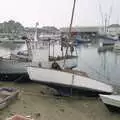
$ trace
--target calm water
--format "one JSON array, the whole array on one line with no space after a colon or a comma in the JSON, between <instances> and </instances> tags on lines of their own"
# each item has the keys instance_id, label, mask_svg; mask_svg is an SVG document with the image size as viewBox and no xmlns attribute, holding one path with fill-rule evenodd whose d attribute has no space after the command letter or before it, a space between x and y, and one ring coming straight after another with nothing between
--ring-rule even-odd
<instances>
[{"instance_id":1,"label":"calm water","mask_svg":"<svg viewBox=\"0 0 120 120\"><path fill-rule=\"evenodd\" d=\"M78 69L82 70L88 73L90 77L91 77L98 80L115 85L120 85L120 78L119 80L120 76L120 53L116 53L112 51L110 53L110 51L103 53L104 52L100 53L98 51L98 46L96 45L91 45L86 47L84 46L79 46L78 51L79 58L78 59Z\"/></svg>"},{"instance_id":2,"label":"calm water","mask_svg":"<svg viewBox=\"0 0 120 120\"><path fill-rule=\"evenodd\" d=\"M120 53L116 53L112 51L110 53L109 51L104 53L99 53L98 50L98 45L94 45L90 44L92 45L82 45L77 47L78 51L78 65L77 69L87 72L90 77L108 83L115 85L119 85L120 87L120 57ZM5 56L3 57L9 56L9 55L12 51L21 50L25 49L25 46L22 44L5 43L1 43L0 46L0 56Z\"/></svg>"}]
</instances>

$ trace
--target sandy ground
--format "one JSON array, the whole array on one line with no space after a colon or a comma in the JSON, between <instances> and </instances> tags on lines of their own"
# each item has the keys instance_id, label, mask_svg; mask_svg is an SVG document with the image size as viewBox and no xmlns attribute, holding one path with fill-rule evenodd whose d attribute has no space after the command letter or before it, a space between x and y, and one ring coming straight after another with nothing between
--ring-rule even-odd
<instances>
[{"instance_id":1,"label":"sandy ground","mask_svg":"<svg viewBox=\"0 0 120 120\"><path fill-rule=\"evenodd\" d=\"M21 84L5 82L6 83L1 82L0 85L1 87L6 86L12 86L19 88L21 91L19 96L17 100L16 100L6 108L4 110L0 111L0 120L5 120L5 118L11 116L15 114L19 114L27 116L31 116L36 120L120 120L120 113L112 113L108 111L108 110L100 100L99 98L95 98L75 97L58 97L53 95L54 90L47 88L49 87L41 86L40 84L32 83Z\"/></svg>"}]
</instances>

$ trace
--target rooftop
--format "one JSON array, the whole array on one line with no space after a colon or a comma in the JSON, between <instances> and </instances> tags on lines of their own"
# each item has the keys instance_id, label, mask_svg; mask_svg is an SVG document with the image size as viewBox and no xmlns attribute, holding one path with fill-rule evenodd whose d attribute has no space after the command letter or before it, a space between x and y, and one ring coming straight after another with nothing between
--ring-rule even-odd
<instances>
[{"instance_id":1,"label":"rooftop","mask_svg":"<svg viewBox=\"0 0 120 120\"><path fill-rule=\"evenodd\" d=\"M110 24L112 25L108 26L108 28L113 27L120 27L120 25L118 24Z\"/></svg>"},{"instance_id":2,"label":"rooftop","mask_svg":"<svg viewBox=\"0 0 120 120\"><path fill-rule=\"evenodd\" d=\"M73 27L71 31L74 32L98 32L100 27ZM61 28L60 31L63 32L68 32L69 30L69 28Z\"/></svg>"}]
</instances>

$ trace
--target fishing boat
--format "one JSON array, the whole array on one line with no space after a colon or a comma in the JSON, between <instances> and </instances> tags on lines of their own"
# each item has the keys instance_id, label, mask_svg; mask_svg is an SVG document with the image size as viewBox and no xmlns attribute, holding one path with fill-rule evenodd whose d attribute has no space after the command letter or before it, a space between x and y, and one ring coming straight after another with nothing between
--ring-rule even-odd
<instances>
[{"instance_id":1,"label":"fishing boat","mask_svg":"<svg viewBox=\"0 0 120 120\"><path fill-rule=\"evenodd\" d=\"M15 88L9 88L5 87L7 88L0 88L0 110L3 109L9 105L11 101L12 102L15 98L16 99L19 93L19 90Z\"/></svg>"},{"instance_id":2,"label":"fishing boat","mask_svg":"<svg viewBox=\"0 0 120 120\"><path fill-rule=\"evenodd\" d=\"M28 78L27 69L27 65L28 67L31 63L31 61L26 58L24 53L24 55L22 54L11 54L13 55L8 55L10 56L6 58L4 57L0 57L0 81L18 81L22 80L22 81L24 80L25 82ZM29 53L29 58L31 58L30 54ZM23 39L25 40L28 38Z\"/></svg>"},{"instance_id":3,"label":"fishing boat","mask_svg":"<svg viewBox=\"0 0 120 120\"><path fill-rule=\"evenodd\" d=\"M76 57L71 58L71 56L65 56L65 58L68 58L64 65L64 57L62 56L63 57L52 55L54 56L49 55L48 48L49 50L49 47L45 45L45 46L42 45L42 41L38 41L37 38L37 33L35 33L35 37L34 40L30 40L29 38L25 37L24 36L24 41L25 39L27 47L27 51L24 52L20 51L16 52L18 53L12 53L10 56L10 58L5 58L1 57L0 60L0 80L3 81L25 81L29 80L28 74L27 71L27 67L31 65L32 64L34 66L39 66L42 59L42 65L46 66L46 65L50 68L52 65L53 61L58 61L59 64L62 68L63 64L66 68L71 68L76 67ZM39 55L42 56L40 59L36 59L39 58ZM57 45L57 49L58 51L58 47ZM37 30L37 25L36 28ZM32 48L32 52L31 50ZM48 57L49 56L49 59Z\"/></svg>"},{"instance_id":4,"label":"fishing boat","mask_svg":"<svg viewBox=\"0 0 120 120\"><path fill-rule=\"evenodd\" d=\"M37 37L37 32L35 35L34 41L28 41L26 42L27 44L28 51L30 51L30 55L33 57L31 57L32 59L32 63L37 63L38 67L39 65L38 66L39 62L41 65L41 63L46 65L46 63L49 67L50 68L53 62L56 61L57 61L57 62L60 66L61 67L69 68L73 68L77 66L77 57L78 59L77 51L73 51L76 50L75 46L66 39L63 40L62 37L60 40L52 39L48 38L46 42L47 42L47 47L40 44L41 43L45 41L41 40L38 40ZM41 47L42 45L42 49ZM65 60L66 58L66 62Z\"/></svg>"},{"instance_id":5,"label":"fishing boat","mask_svg":"<svg viewBox=\"0 0 120 120\"><path fill-rule=\"evenodd\" d=\"M67 48L65 54L63 65L64 66L60 66L57 60L54 60L51 67L46 64L48 63L44 64L43 62L40 62L40 66L39 67L33 66L27 67L28 74L30 79L33 81L40 82L38 83L43 84L53 88L57 90L60 95L66 95L64 96L74 95L78 94L86 96L96 96L100 93L105 94L110 94L114 91L113 90L111 86L89 78L84 76L83 76L76 74L72 69L72 72L66 71L64 70L66 69L65 66L66 61L67 51L70 45L73 45L68 43L71 43L71 30L73 18L75 6L76 0L74 0L72 15L69 32L68 38L66 44L65 44ZM35 53L34 51L33 53ZM72 47L73 49L73 46Z\"/></svg>"},{"instance_id":6,"label":"fishing boat","mask_svg":"<svg viewBox=\"0 0 120 120\"><path fill-rule=\"evenodd\" d=\"M13 59L8 59L10 58L6 59L8 58L2 58L1 56L0 61L0 81L12 81L27 80L28 79L27 70L26 68L32 63L30 62L24 62Z\"/></svg>"},{"instance_id":7,"label":"fishing boat","mask_svg":"<svg viewBox=\"0 0 120 120\"><path fill-rule=\"evenodd\" d=\"M118 112L119 111L120 113L120 95L104 95L100 94L100 97L105 105L107 106L110 111L115 112L115 111Z\"/></svg>"},{"instance_id":8,"label":"fishing boat","mask_svg":"<svg viewBox=\"0 0 120 120\"><path fill-rule=\"evenodd\" d=\"M31 58L30 49L28 49L28 56L25 54L14 54L16 53L9 55L11 56L7 58L1 57L0 58L0 81L25 81L29 80L29 78L27 72L27 65L28 67L31 63L32 65ZM23 37L22 39L27 42L28 40L28 38L27 37Z\"/></svg>"}]
</instances>

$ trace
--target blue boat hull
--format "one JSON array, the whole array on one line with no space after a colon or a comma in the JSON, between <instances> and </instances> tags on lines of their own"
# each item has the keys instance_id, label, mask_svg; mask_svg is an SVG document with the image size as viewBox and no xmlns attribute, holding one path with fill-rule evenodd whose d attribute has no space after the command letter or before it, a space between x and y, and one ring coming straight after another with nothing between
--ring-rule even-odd
<instances>
[{"instance_id":1,"label":"blue boat hull","mask_svg":"<svg viewBox=\"0 0 120 120\"><path fill-rule=\"evenodd\" d=\"M92 41L82 40L76 39L75 42L76 43L78 44L83 43L90 43Z\"/></svg>"}]
</instances>

